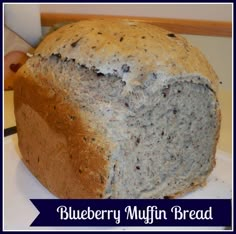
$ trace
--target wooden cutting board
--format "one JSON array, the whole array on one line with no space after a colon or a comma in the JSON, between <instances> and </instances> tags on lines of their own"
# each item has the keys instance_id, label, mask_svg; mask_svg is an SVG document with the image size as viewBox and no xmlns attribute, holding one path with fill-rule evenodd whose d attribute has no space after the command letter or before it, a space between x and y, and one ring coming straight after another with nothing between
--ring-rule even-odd
<instances>
[{"instance_id":1,"label":"wooden cutting board","mask_svg":"<svg viewBox=\"0 0 236 234\"><path fill-rule=\"evenodd\" d=\"M16 71L24 64L28 57L27 57L26 53L32 53L34 49L25 41L18 35L7 27L5 25L4 27L4 90L11 90L14 82L15 76Z\"/></svg>"}]
</instances>

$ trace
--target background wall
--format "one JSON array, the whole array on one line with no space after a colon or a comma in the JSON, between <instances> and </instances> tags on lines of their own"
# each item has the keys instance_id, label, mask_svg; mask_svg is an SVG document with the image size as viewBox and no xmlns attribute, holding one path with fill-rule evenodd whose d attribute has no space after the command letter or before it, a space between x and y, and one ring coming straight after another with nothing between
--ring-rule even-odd
<instances>
[{"instance_id":1,"label":"background wall","mask_svg":"<svg viewBox=\"0 0 236 234\"><path fill-rule=\"evenodd\" d=\"M170 18L193 19L207 20L228 21L232 20L232 4L168 4L159 4L161 3L153 4L135 4L55 4L41 4L41 12L68 13L93 14L116 15L139 16L153 17Z\"/></svg>"}]
</instances>

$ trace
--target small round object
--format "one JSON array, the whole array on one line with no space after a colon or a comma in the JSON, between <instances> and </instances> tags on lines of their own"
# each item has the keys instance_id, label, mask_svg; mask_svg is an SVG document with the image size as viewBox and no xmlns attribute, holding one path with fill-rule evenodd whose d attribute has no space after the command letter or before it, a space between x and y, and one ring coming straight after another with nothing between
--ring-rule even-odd
<instances>
[{"instance_id":1,"label":"small round object","mask_svg":"<svg viewBox=\"0 0 236 234\"><path fill-rule=\"evenodd\" d=\"M11 52L10 52L4 56L4 90L10 90L13 88L13 84L16 77L16 73L19 68L25 63L28 57L27 56L24 52L20 51L13 51Z\"/></svg>"}]
</instances>

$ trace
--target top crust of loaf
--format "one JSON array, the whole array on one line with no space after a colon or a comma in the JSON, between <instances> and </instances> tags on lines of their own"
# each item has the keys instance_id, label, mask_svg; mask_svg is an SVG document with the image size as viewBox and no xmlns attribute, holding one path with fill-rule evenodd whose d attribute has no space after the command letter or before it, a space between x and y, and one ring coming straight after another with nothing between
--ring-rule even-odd
<instances>
[{"instance_id":1,"label":"top crust of loaf","mask_svg":"<svg viewBox=\"0 0 236 234\"><path fill-rule=\"evenodd\" d=\"M121 21L100 20L89 20L77 22L62 27L47 36L41 43L35 51L35 55L40 55L47 58L53 54L60 56L61 59L73 59L79 64L93 70L98 73L115 75L122 78L130 87L142 84L150 74L155 76L159 74L163 74L167 77L178 77L193 74L206 78L209 82L212 89L217 93L218 79L216 74L202 53L196 48L189 44L185 38L150 24L139 23L125 20Z\"/></svg>"}]
</instances>

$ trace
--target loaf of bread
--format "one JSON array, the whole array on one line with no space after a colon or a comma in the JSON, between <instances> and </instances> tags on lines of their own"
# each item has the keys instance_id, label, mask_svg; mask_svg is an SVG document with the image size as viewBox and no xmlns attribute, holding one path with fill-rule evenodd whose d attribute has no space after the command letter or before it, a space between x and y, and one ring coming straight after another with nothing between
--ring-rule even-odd
<instances>
[{"instance_id":1,"label":"loaf of bread","mask_svg":"<svg viewBox=\"0 0 236 234\"><path fill-rule=\"evenodd\" d=\"M32 57L19 69L14 87L14 102L19 144L23 162L47 189L60 198L162 198L178 196L205 184L207 178L215 165L215 154L220 125L220 112L217 96L218 78L202 53L196 48L189 44L185 38L152 25L128 21L87 20L66 25L48 35L36 49Z\"/></svg>"}]
</instances>

